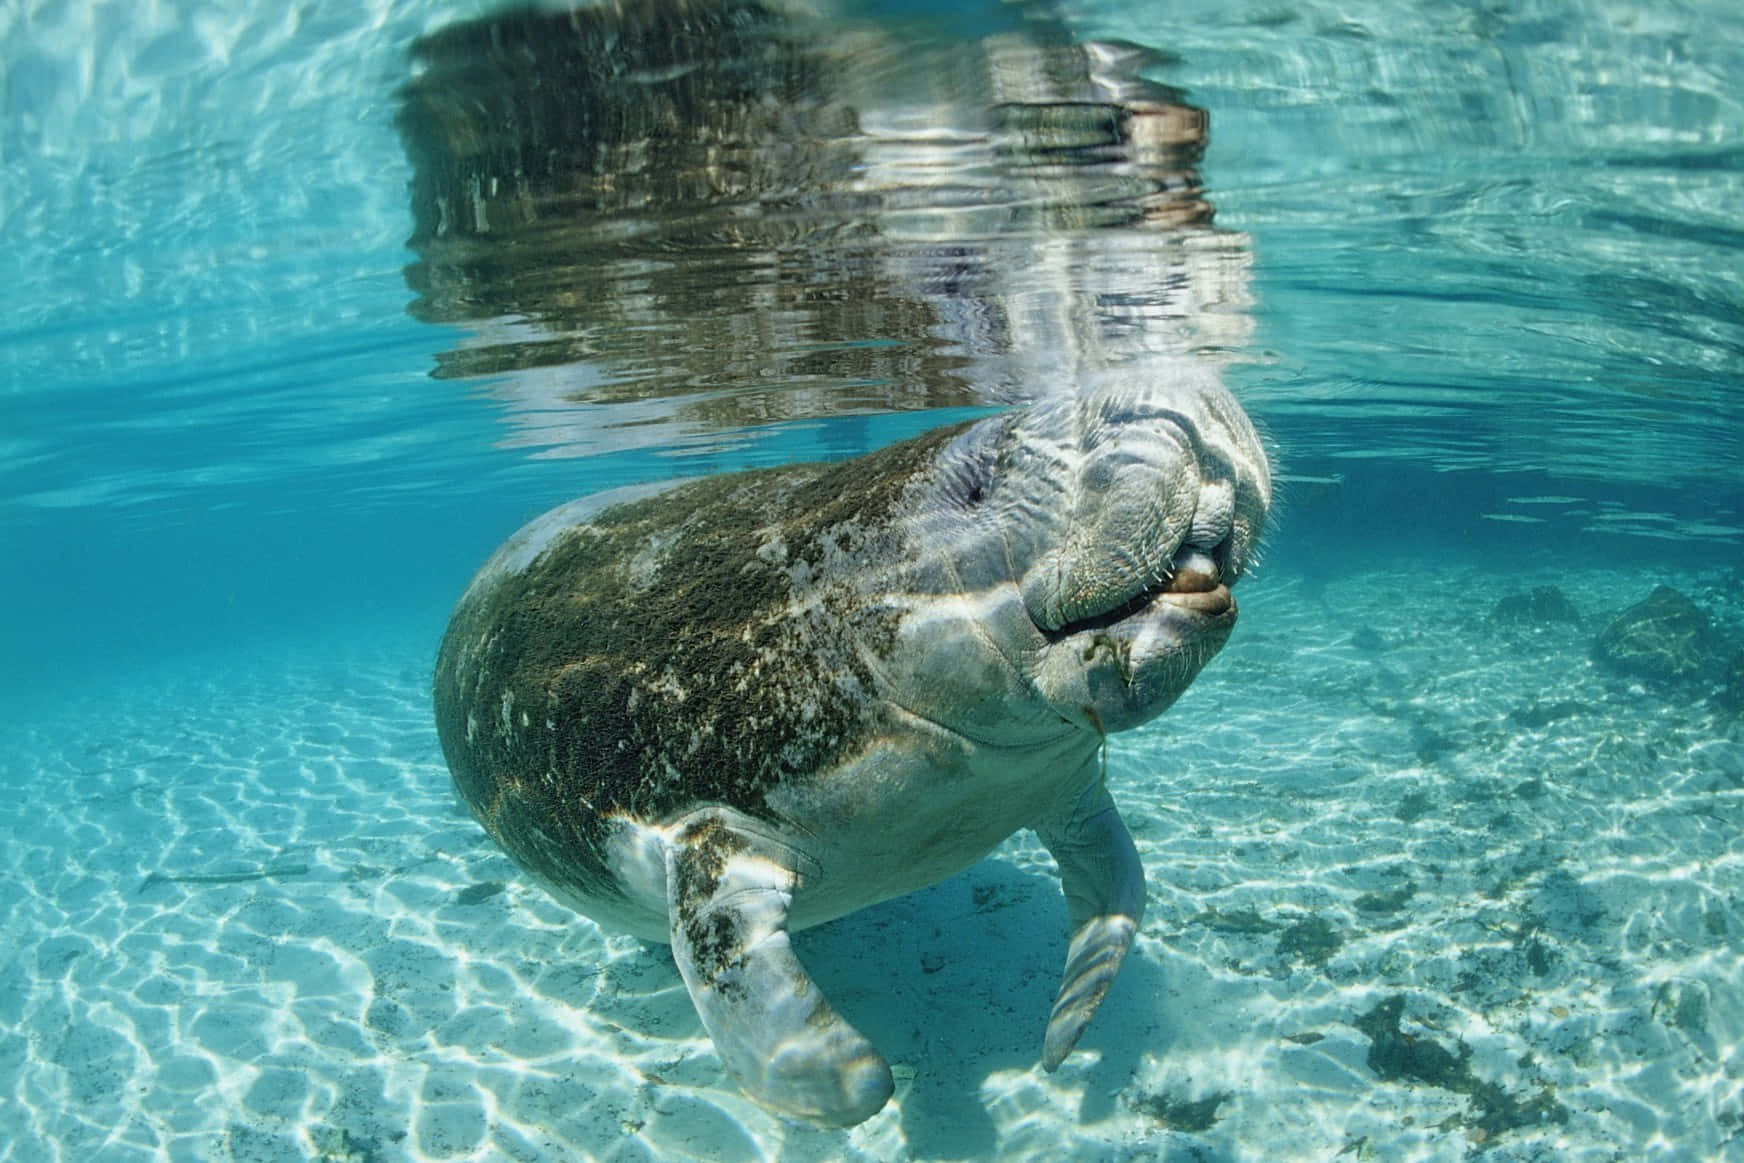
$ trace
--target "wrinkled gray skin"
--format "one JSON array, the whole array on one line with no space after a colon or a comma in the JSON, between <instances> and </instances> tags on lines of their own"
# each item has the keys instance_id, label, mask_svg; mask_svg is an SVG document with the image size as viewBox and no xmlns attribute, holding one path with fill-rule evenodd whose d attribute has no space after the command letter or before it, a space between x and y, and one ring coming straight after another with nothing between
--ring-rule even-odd
<instances>
[{"instance_id":1,"label":"wrinkled gray skin","mask_svg":"<svg viewBox=\"0 0 1744 1163\"><path fill-rule=\"evenodd\" d=\"M1141 918L1145 886L1136 851L1102 780L1098 753L1107 734L1139 726L1169 706L1228 637L1236 615L1228 587L1250 563L1271 496L1267 460L1246 415L1209 373L1183 367L1171 382L1033 406L847 462L717 477L631 498L581 501L535 520L487 562L458 606L437 666L436 703L443 746L463 797L512 855L570 905L606 924L668 942L719 1056L747 1093L779 1113L845 1126L877 1113L893 1091L890 1070L873 1046L830 1006L792 953L787 934L954 875L1019 828L1033 827L1059 864L1072 932L1065 970L1041 1056L1049 1071L1069 1052L1117 973ZM717 579L693 597L684 588L711 569ZM598 610L597 595L628 595Z\"/></svg>"}]
</instances>

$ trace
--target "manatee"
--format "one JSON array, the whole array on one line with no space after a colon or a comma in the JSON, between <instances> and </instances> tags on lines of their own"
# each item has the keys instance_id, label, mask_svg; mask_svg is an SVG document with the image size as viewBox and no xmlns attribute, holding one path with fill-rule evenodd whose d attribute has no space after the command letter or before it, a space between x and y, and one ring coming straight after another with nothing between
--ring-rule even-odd
<instances>
[{"instance_id":1,"label":"manatee","mask_svg":"<svg viewBox=\"0 0 1744 1163\"><path fill-rule=\"evenodd\" d=\"M1058 863L1071 932L1063 977L1042 1042L1041 1065L1057 1068L1097 1009L1134 939L1146 903L1140 858L1102 778L1105 737L1143 724L1172 704L1225 641L1237 617L1229 586L1250 567L1271 497L1268 461L1248 417L1211 372L1185 366L1143 390L1106 386L930 432L852 460L740 472L576 500L530 522L488 559L458 603L439 652L433 694L441 743L461 798L512 858L559 899L603 925L668 944L721 1062L749 1096L776 1112L829 1125L854 1125L881 1109L894 1089L887 1062L821 993L791 949L789 934L939 881L976 862L1017 829L1033 828Z\"/></svg>"}]
</instances>

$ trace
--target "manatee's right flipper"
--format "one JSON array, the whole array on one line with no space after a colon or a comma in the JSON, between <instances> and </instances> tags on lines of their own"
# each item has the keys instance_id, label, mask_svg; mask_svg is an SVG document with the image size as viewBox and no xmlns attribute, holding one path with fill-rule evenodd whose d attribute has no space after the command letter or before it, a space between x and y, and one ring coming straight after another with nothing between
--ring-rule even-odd
<instances>
[{"instance_id":1,"label":"manatee's right flipper","mask_svg":"<svg viewBox=\"0 0 1744 1163\"><path fill-rule=\"evenodd\" d=\"M1060 1065L1098 1009L1130 949L1143 914L1145 891L1142 865L1133 842L1104 785L1098 780L1083 794L1065 819L1044 823L1035 829L1059 865L1072 933L1062 979L1044 1039L1042 1066L1050 1073Z\"/></svg>"},{"instance_id":2,"label":"manatee's right flipper","mask_svg":"<svg viewBox=\"0 0 1744 1163\"><path fill-rule=\"evenodd\" d=\"M746 839L718 817L708 816L684 826L668 849L667 878L673 954L695 1005L722 1061L749 1097L780 1113L840 1127L860 1123L882 1108L894 1090L891 1070L872 1045L831 1007L791 950L786 924L795 878L790 870L756 853Z\"/></svg>"}]
</instances>

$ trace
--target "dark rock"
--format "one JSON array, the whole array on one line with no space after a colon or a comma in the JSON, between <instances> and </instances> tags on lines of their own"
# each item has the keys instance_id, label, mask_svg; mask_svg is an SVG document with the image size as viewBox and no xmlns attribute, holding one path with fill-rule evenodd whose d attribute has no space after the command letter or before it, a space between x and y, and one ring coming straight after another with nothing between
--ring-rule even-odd
<instances>
[{"instance_id":1,"label":"dark rock","mask_svg":"<svg viewBox=\"0 0 1744 1163\"><path fill-rule=\"evenodd\" d=\"M1621 612L1597 637L1591 650L1594 662L1617 673L1656 680L1681 679L1696 676L1711 666L1716 649L1708 616L1687 597L1668 586L1658 586L1649 597Z\"/></svg>"},{"instance_id":2,"label":"dark rock","mask_svg":"<svg viewBox=\"0 0 1744 1163\"><path fill-rule=\"evenodd\" d=\"M1557 586L1542 586L1525 593L1506 596L1499 600L1493 608L1490 617L1491 622L1499 625L1523 627L1535 627L1558 623L1578 623L1580 619L1578 612L1563 592Z\"/></svg>"}]
</instances>

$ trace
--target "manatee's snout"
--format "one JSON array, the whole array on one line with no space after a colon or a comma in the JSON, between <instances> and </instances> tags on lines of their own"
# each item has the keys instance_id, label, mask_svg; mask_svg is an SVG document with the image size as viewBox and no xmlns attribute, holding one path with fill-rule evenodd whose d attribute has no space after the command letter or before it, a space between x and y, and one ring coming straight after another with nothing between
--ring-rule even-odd
<instances>
[{"instance_id":1,"label":"manatee's snout","mask_svg":"<svg viewBox=\"0 0 1744 1163\"><path fill-rule=\"evenodd\" d=\"M1034 728L1043 734L1067 725L1103 733L1134 727L1164 710L1223 645L1237 617L1231 586L1250 568L1270 501L1270 474L1261 442L1244 412L1209 369L1184 368L1161 384L1092 384L1070 399L1051 400L968 426L940 452L930 476L933 500L917 508L909 585L918 594L948 595L952 601L918 605L910 624L914 652L900 672L888 659L886 675L895 687L935 692L942 686L973 691L933 718L968 734L1011 738L1011 715L990 716L989 688L1039 695L1046 709Z\"/></svg>"},{"instance_id":2,"label":"manatee's snout","mask_svg":"<svg viewBox=\"0 0 1744 1163\"><path fill-rule=\"evenodd\" d=\"M1156 391L1095 393L1069 405L1037 412L1023 446L1042 463L1028 465L1022 477L1039 502L1031 509L1036 529L1018 581L1029 616L1043 633L1054 637L1116 623L1161 600L1180 610L1216 617L1234 614L1228 588L1250 564L1270 500L1270 476L1262 446L1244 412L1210 373L1187 372Z\"/></svg>"},{"instance_id":3,"label":"manatee's snout","mask_svg":"<svg viewBox=\"0 0 1744 1163\"><path fill-rule=\"evenodd\" d=\"M1036 688L1060 717L1104 734L1142 724L1172 704L1227 639L1237 617L1231 586L1250 568L1270 502L1270 475L1263 447L1245 413L1211 372L1188 367L1164 384L1087 391L1075 399L1034 407L1007 429L997 457L1001 470L1000 545L1034 642L1027 665Z\"/></svg>"}]
</instances>

